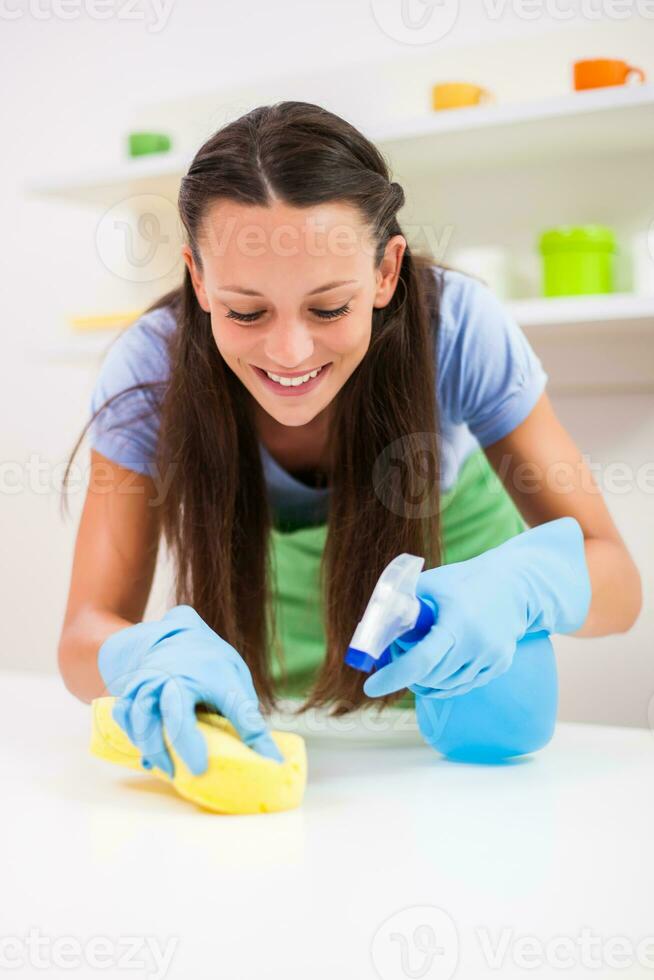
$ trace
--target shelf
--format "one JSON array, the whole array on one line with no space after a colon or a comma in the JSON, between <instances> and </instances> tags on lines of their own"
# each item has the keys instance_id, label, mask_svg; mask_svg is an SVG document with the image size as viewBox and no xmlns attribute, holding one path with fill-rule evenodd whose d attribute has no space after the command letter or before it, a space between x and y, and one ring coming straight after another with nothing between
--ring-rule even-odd
<instances>
[{"instance_id":1,"label":"shelf","mask_svg":"<svg viewBox=\"0 0 654 980\"><path fill-rule=\"evenodd\" d=\"M520 300L507 303L507 308L524 330L548 373L550 391L557 394L596 395L651 393L654 389L654 296L617 294Z\"/></svg>"},{"instance_id":2,"label":"shelf","mask_svg":"<svg viewBox=\"0 0 654 980\"><path fill-rule=\"evenodd\" d=\"M526 333L544 338L568 336L582 331L590 335L631 332L650 332L654 338L654 295L638 295L626 293L614 293L604 295L540 298L508 301L505 306Z\"/></svg>"},{"instance_id":3,"label":"shelf","mask_svg":"<svg viewBox=\"0 0 654 980\"><path fill-rule=\"evenodd\" d=\"M175 203L181 177L187 170L193 156L172 153L150 155L124 161L111 168L89 169L82 173L62 175L53 179L36 180L27 184L26 189L28 195L49 198L58 198L96 206L109 207L129 197L144 194L160 195Z\"/></svg>"},{"instance_id":4,"label":"shelf","mask_svg":"<svg viewBox=\"0 0 654 980\"><path fill-rule=\"evenodd\" d=\"M395 172L400 178L505 168L525 163L590 158L618 153L624 154L645 150L654 151L654 85L630 85L583 91L538 101L483 105L443 111L390 126L388 131L373 135L377 144L388 156Z\"/></svg>"},{"instance_id":5,"label":"shelf","mask_svg":"<svg viewBox=\"0 0 654 980\"><path fill-rule=\"evenodd\" d=\"M98 330L85 334L81 333L61 341L42 346L31 345L27 351L29 358L38 362L81 363L93 362L99 364L102 360L111 343L120 334L122 328Z\"/></svg>"},{"instance_id":6,"label":"shelf","mask_svg":"<svg viewBox=\"0 0 654 980\"><path fill-rule=\"evenodd\" d=\"M483 105L443 111L394 122L385 128L366 133L389 159L396 178L403 180L411 177L506 167L531 161L568 160L647 150L654 152L654 85L629 85L578 92L539 101ZM80 203L109 206L135 194L159 194L175 202L181 177L187 169L193 154L172 153L127 160L114 167L29 182L25 190L31 195L74 200Z\"/></svg>"}]
</instances>

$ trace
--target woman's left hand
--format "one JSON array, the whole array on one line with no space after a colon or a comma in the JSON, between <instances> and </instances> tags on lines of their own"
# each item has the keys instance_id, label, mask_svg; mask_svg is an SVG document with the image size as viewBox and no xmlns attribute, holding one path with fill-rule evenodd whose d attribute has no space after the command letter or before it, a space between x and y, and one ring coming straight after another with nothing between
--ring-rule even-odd
<instances>
[{"instance_id":1,"label":"woman's left hand","mask_svg":"<svg viewBox=\"0 0 654 980\"><path fill-rule=\"evenodd\" d=\"M426 636L407 649L397 639L391 646L392 662L366 679L363 691L371 697L380 696L406 688L423 697L442 698L463 694L496 678L510 667L517 644L527 632L573 632L583 624L590 606L591 590L585 554L583 533L576 519L564 517L533 528L474 558L421 572L416 593L437 607L437 620Z\"/></svg>"}]
</instances>

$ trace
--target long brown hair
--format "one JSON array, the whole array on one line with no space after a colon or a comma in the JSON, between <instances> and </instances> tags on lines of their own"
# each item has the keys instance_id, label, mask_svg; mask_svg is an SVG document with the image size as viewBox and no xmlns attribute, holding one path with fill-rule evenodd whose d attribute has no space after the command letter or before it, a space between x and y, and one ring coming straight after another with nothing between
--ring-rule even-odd
<instances>
[{"instance_id":1,"label":"long brown hair","mask_svg":"<svg viewBox=\"0 0 654 980\"><path fill-rule=\"evenodd\" d=\"M328 705L335 716L369 702L362 690L363 675L343 663L345 651L381 571L398 553L409 552L426 557L426 568L440 564L438 416L435 377L436 336L441 288L440 270L430 257L416 255L406 246L397 289L387 307L373 309L370 348L330 405L329 444L331 457L327 536L320 569L327 653L313 688L299 710ZM223 360L212 333L210 315L201 309L187 268L182 286L160 298L149 310L170 307L177 320L168 342L170 373L166 385L136 386L150 389L151 410L160 412L156 465L170 482L160 507L161 529L174 560L176 602L191 604L209 625L234 646L248 664L260 702L268 710L278 701L270 671L270 656L283 656L276 646L269 545L272 523L250 394ZM354 127L322 107L305 102L289 101L256 108L220 129L199 149L180 185L179 212L195 262L201 270L198 236L207 207L222 198L253 206L270 206L272 194L291 206L305 207L338 200L355 206L374 236L376 269L390 237L402 233L396 217L405 200L402 186L392 181L383 154ZM72 452L69 467L89 425L113 398L94 413ZM402 691L373 701L380 707L397 699ZM396 486L397 507L380 488Z\"/></svg>"}]
</instances>

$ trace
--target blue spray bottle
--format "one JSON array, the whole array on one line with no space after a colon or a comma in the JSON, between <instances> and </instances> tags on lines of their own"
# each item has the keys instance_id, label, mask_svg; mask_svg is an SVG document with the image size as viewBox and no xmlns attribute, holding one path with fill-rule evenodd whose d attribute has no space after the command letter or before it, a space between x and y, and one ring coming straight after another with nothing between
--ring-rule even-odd
<instances>
[{"instance_id":1,"label":"blue spray bottle","mask_svg":"<svg viewBox=\"0 0 654 980\"><path fill-rule=\"evenodd\" d=\"M417 723L425 741L448 758L456 761L494 762L535 751L549 742L554 731L558 701L558 677L553 647L546 631L526 635L518 644L510 668L493 680L464 694L440 699L415 696ZM346 664L368 674L392 662L391 645L395 645L395 656L402 649L408 649L426 635L437 619L438 613L435 603L416 594L418 579L424 564L424 558L405 553L391 561L379 578L364 614L356 629L345 657Z\"/></svg>"}]
</instances>

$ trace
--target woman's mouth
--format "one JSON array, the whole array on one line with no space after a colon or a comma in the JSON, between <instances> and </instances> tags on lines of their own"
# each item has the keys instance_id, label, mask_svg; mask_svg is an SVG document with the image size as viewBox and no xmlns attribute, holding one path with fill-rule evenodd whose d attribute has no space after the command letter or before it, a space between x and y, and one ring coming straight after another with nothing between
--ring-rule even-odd
<instances>
[{"instance_id":1,"label":"woman's mouth","mask_svg":"<svg viewBox=\"0 0 654 980\"><path fill-rule=\"evenodd\" d=\"M318 386L331 367L332 361L310 372L292 377L277 374L273 372L268 372L252 364L255 372L267 389L282 397L297 396L308 393Z\"/></svg>"}]
</instances>

